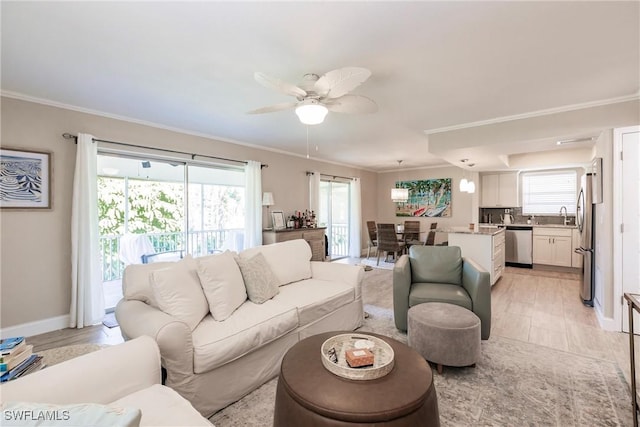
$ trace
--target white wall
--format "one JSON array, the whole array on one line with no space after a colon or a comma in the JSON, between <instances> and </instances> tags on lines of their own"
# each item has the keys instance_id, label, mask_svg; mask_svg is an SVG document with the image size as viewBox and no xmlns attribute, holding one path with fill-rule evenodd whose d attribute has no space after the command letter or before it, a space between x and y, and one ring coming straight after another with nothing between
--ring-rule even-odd
<instances>
[{"instance_id":1,"label":"white wall","mask_svg":"<svg viewBox=\"0 0 640 427\"><path fill-rule=\"evenodd\" d=\"M52 209L45 211L2 211L0 218L0 281L1 291L0 312L0 326L3 330L19 325L31 324L39 332L54 324L53 329L65 327L65 320L70 308L70 281L71 269L70 222L72 187L76 147L73 142L62 138L62 133L89 133L97 138L242 160L255 160L269 165L263 172L263 190L273 192L276 204L271 209L280 209L287 213L308 207L308 191L307 170L316 170L324 174L361 178L363 218L369 218L376 211L377 175L367 171L234 144L84 113L10 98L1 97L2 121L1 146L48 151L52 153ZM366 228L363 221L361 246L366 247Z\"/></svg>"},{"instance_id":2,"label":"white wall","mask_svg":"<svg viewBox=\"0 0 640 427\"><path fill-rule=\"evenodd\" d=\"M614 232L613 205L613 132L611 128L603 133L596 143L594 157L603 157L603 204L595 204L595 219L596 223L595 238L595 267L596 309L601 310L601 314L606 318L612 318L614 305L613 260L613 236Z\"/></svg>"}]
</instances>

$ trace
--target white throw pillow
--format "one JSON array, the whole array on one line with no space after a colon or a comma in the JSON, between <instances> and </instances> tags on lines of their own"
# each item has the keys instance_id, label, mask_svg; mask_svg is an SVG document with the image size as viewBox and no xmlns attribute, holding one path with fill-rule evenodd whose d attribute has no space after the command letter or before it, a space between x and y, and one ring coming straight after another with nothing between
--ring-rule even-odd
<instances>
[{"instance_id":1,"label":"white throw pillow","mask_svg":"<svg viewBox=\"0 0 640 427\"><path fill-rule=\"evenodd\" d=\"M185 322L192 331L209 312L209 307L197 274L195 261L188 255L182 260L167 268L154 271L151 278L154 295L160 310L172 316Z\"/></svg>"},{"instance_id":2,"label":"white throw pillow","mask_svg":"<svg viewBox=\"0 0 640 427\"><path fill-rule=\"evenodd\" d=\"M261 253L264 257L271 270L277 278L280 286L307 279L312 277L311 262L312 253L309 245L305 240L299 239L250 248L240 253L240 258L245 259L251 259L256 253Z\"/></svg>"},{"instance_id":3,"label":"white throw pillow","mask_svg":"<svg viewBox=\"0 0 640 427\"><path fill-rule=\"evenodd\" d=\"M208 303L210 312L216 321L222 321L226 319L241 305L247 300L247 294L242 274L232 252L227 251L221 254L211 255L197 259L197 272Z\"/></svg>"},{"instance_id":4,"label":"white throw pillow","mask_svg":"<svg viewBox=\"0 0 640 427\"><path fill-rule=\"evenodd\" d=\"M246 290L249 300L257 304L261 304L272 298L279 293L279 281L269 266L262 253L261 252L249 259L238 258L236 259L244 280Z\"/></svg>"},{"instance_id":5,"label":"white throw pillow","mask_svg":"<svg viewBox=\"0 0 640 427\"><path fill-rule=\"evenodd\" d=\"M85 426L108 427L116 426L129 427L136 427L140 425L141 413L140 409L132 408L127 408L90 403L62 405L43 403L19 402L2 403L2 426L43 426L52 427Z\"/></svg>"}]
</instances>

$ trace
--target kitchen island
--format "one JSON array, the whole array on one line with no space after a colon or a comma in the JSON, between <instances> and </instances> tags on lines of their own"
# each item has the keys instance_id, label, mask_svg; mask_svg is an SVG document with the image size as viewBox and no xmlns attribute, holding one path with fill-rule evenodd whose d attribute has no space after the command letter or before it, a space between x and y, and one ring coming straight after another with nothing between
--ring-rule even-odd
<instances>
[{"instance_id":1,"label":"kitchen island","mask_svg":"<svg viewBox=\"0 0 640 427\"><path fill-rule=\"evenodd\" d=\"M505 229L497 226L480 226L473 229L462 227L453 227L446 229L438 230L439 232L448 233L448 242L449 246L457 246L461 248L462 256L473 260L489 273L492 287L503 273L505 266Z\"/></svg>"}]
</instances>

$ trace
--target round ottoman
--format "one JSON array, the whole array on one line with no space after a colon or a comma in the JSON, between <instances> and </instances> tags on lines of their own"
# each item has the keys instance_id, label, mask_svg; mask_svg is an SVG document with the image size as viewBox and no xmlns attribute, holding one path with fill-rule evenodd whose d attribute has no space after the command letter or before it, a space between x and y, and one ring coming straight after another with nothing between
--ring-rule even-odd
<instances>
[{"instance_id":1,"label":"round ottoman","mask_svg":"<svg viewBox=\"0 0 640 427\"><path fill-rule=\"evenodd\" d=\"M417 305L410 308L408 312L408 344L418 352L427 360L437 365L438 372L442 374L442 365L459 367L474 365L480 357L481 343L481 321L471 310L455 305L446 303L432 302Z\"/></svg>"},{"instance_id":2,"label":"round ottoman","mask_svg":"<svg viewBox=\"0 0 640 427\"><path fill-rule=\"evenodd\" d=\"M406 345L383 335L368 333L384 340L393 348L395 355L395 366L388 375L372 380L351 380L334 375L323 366L320 353L321 344L330 337L345 332L331 332L308 337L295 344L284 356L277 385L273 427L305 426L326 427L369 426L390 427L440 427L438 403L431 368L417 352Z\"/></svg>"}]
</instances>

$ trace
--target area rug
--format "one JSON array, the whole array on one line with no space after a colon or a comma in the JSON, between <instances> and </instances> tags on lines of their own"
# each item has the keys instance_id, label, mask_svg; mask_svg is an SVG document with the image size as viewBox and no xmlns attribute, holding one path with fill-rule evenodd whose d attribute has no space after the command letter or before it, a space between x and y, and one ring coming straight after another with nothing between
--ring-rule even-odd
<instances>
[{"instance_id":1,"label":"area rug","mask_svg":"<svg viewBox=\"0 0 640 427\"><path fill-rule=\"evenodd\" d=\"M108 346L105 344L76 344L74 345L64 346L41 351L38 351L37 354L43 356L43 361L46 366L51 366L65 361L91 352L99 350Z\"/></svg>"},{"instance_id":2,"label":"area rug","mask_svg":"<svg viewBox=\"0 0 640 427\"><path fill-rule=\"evenodd\" d=\"M395 264L392 260L392 257L389 257L390 262L385 261L384 256L381 256L378 262L377 259L375 255L370 258L362 258L359 265L377 269L389 270L393 270Z\"/></svg>"},{"instance_id":3,"label":"area rug","mask_svg":"<svg viewBox=\"0 0 640 427\"><path fill-rule=\"evenodd\" d=\"M609 361L574 354L511 339L493 337L482 343L482 356L475 368L445 368L442 375L434 375L442 426L552 426L632 426L629 388L618 365ZM366 313L370 314L359 331L380 333L406 343L406 334L399 332L393 324L391 285L391 271L375 269L364 274L363 295ZM272 425L277 379L273 379L244 398L213 415L210 419L217 427Z\"/></svg>"}]
</instances>

